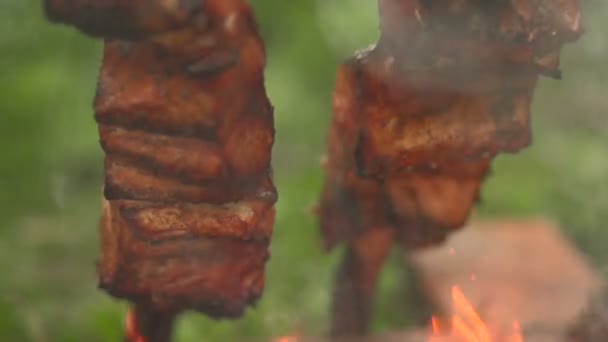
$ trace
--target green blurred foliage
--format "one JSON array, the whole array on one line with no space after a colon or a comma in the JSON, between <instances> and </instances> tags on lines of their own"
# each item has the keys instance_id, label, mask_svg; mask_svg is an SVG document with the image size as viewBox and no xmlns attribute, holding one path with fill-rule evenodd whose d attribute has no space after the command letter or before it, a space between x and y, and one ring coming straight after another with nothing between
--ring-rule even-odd
<instances>
[{"instance_id":1,"label":"green blurred foliage","mask_svg":"<svg viewBox=\"0 0 608 342\"><path fill-rule=\"evenodd\" d=\"M91 106L102 44L87 38L70 28L45 22L39 0L0 0L0 341L119 341L126 305L97 290L94 261L98 253L97 231L102 163ZM274 151L274 165L280 198L265 297L238 322L214 321L191 313L180 320L176 335L176 341L230 341L292 333L320 334L327 330L327 317L332 275L340 250L327 255L321 252L315 220L308 210L318 196L322 173L319 166L330 109L331 90L337 64L355 50L371 44L377 37L375 0L319 0L301 1L253 0L268 50L267 88L276 109L277 142ZM600 268L608 261L606 222L608 218L608 173L607 76L608 42L604 36L608 5L605 1L590 0L585 3L586 36L578 43L567 47L563 63L564 81L542 80L534 104L535 145L516 156L501 156L494 165L494 172L484 189L479 215L548 216L561 223L564 228ZM400 264L398 254L382 274L374 328L379 330L416 323L416 302L409 294L409 275Z\"/></svg>"}]
</instances>

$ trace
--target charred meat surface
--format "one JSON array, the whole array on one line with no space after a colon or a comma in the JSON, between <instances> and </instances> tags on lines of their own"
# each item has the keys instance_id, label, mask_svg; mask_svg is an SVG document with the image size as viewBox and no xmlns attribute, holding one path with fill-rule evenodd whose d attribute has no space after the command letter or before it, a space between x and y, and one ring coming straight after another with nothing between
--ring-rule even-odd
<instances>
[{"instance_id":1,"label":"charred meat surface","mask_svg":"<svg viewBox=\"0 0 608 342\"><path fill-rule=\"evenodd\" d=\"M101 287L114 296L131 300L139 308L160 312L176 312L193 309L217 317L237 317L263 293L264 271L274 219L274 204L278 198L271 177L270 157L274 138L273 110L264 89L265 50L254 21L252 10L245 0L170 1L166 0L46 0L45 7L50 20L71 24L88 34L104 38L105 46L95 102L95 117L99 125L100 142L105 154L105 182L101 223L102 253L98 266Z\"/></svg>"}]
</instances>

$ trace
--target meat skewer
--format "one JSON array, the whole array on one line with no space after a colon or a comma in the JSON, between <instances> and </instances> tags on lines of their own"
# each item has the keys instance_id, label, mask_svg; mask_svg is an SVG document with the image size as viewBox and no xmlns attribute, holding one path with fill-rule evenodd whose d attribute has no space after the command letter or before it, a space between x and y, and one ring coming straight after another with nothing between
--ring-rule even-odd
<instances>
[{"instance_id":1,"label":"meat skewer","mask_svg":"<svg viewBox=\"0 0 608 342\"><path fill-rule=\"evenodd\" d=\"M329 128L325 180L319 207L320 226L328 250L339 243L346 243L346 254L338 272L332 312L331 334L335 336L366 334L376 279L388 251L395 242L406 250L422 248L440 243L452 232L465 224L479 196L480 189L494 156L500 153L515 153L531 143L529 108L539 75L560 78L559 55L563 44L577 39L582 33L578 0L501 0L493 1L459 0L379 0L381 38L375 46L359 52L339 66L333 100L333 117Z\"/></svg>"},{"instance_id":2,"label":"meat skewer","mask_svg":"<svg viewBox=\"0 0 608 342\"><path fill-rule=\"evenodd\" d=\"M115 297L129 299L136 307L128 314L132 329L129 334L140 334L147 341L167 341L173 316L183 310L196 310L214 317L237 317L261 296L264 285L264 270L274 219L274 204L278 198L272 180L270 161L274 135L273 109L266 95L264 84L265 51L254 20L253 13L246 0L173 1L167 0L45 0L45 9L50 20L71 24L90 35L104 39L104 53L95 100L95 117L99 125L100 142L105 153L105 176L103 206L101 222L102 254L98 262L99 286ZM166 328L160 327L159 316Z\"/></svg>"}]
</instances>

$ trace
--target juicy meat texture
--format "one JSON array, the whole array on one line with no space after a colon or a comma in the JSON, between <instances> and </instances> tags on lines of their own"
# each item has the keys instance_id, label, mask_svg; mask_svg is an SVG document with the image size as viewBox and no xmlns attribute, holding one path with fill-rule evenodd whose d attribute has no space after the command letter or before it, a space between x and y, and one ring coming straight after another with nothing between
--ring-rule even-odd
<instances>
[{"instance_id":1,"label":"juicy meat texture","mask_svg":"<svg viewBox=\"0 0 608 342\"><path fill-rule=\"evenodd\" d=\"M100 144L106 154L103 208L101 221L102 253L98 263L100 286L114 296L131 300L140 306L163 312L176 312L192 309L217 317L237 317L263 293L264 270L274 219L274 204L278 198L271 177L270 159L274 136L273 109L265 93L263 75L266 55L249 6L245 0L176 1L158 0L146 1L46 0L46 9L50 19L73 24L88 34L106 38L95 103L95 117L99 125Z\"/></svg>"}]
</instances>

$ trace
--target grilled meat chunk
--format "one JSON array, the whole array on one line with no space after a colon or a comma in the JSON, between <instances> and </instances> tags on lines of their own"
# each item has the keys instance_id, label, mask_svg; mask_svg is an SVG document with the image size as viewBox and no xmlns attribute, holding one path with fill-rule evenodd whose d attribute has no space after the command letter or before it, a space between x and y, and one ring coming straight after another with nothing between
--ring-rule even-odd
<instances>
[{"instance_id":1,"label":"grilled meat chunk","mask_svg":"<svg viewBox=\"0 0 608 342\"><path fill-rule=\"evenodd\" d=\"M273 227L276 190L272 184L270 161L274 135L273 110L264 88L265 51L247 0L172 1L162 0L45 0L45 8L50 20L71 24L88 34L106 39L95 102L95 117L98 123L101 145L106 154L103 210L101 222L102 254L98 264L101 287L114 296L130 300L138 307L154 312L176 312L192 309L217 317L237 317L262 294L264 282L264 269Z\"/></svg>"},{"instance_id":2,"label":"grilled meat chunk","mask_svg":"<svg viewBox=\"0 0 608 342\"><path fill-rule=\"evenodd\" d=\"M515 153L531 143L530 106L539 76L560 79L559 58L562 45L577 39L582 32L578 0L379 0L381 37L375 46L358 52L339 66L333 100L333 116L329 127L325 179L318 209L320 225L326 247L330 248L342 242L347 245L344 260L339 269L333 306L332 335L365 334L376 278L391 245L396 242L406 250L425 247L442 242L449 234L464 225L472 211L493 158L500 153Z\"/></svg>"}]
</instances>

